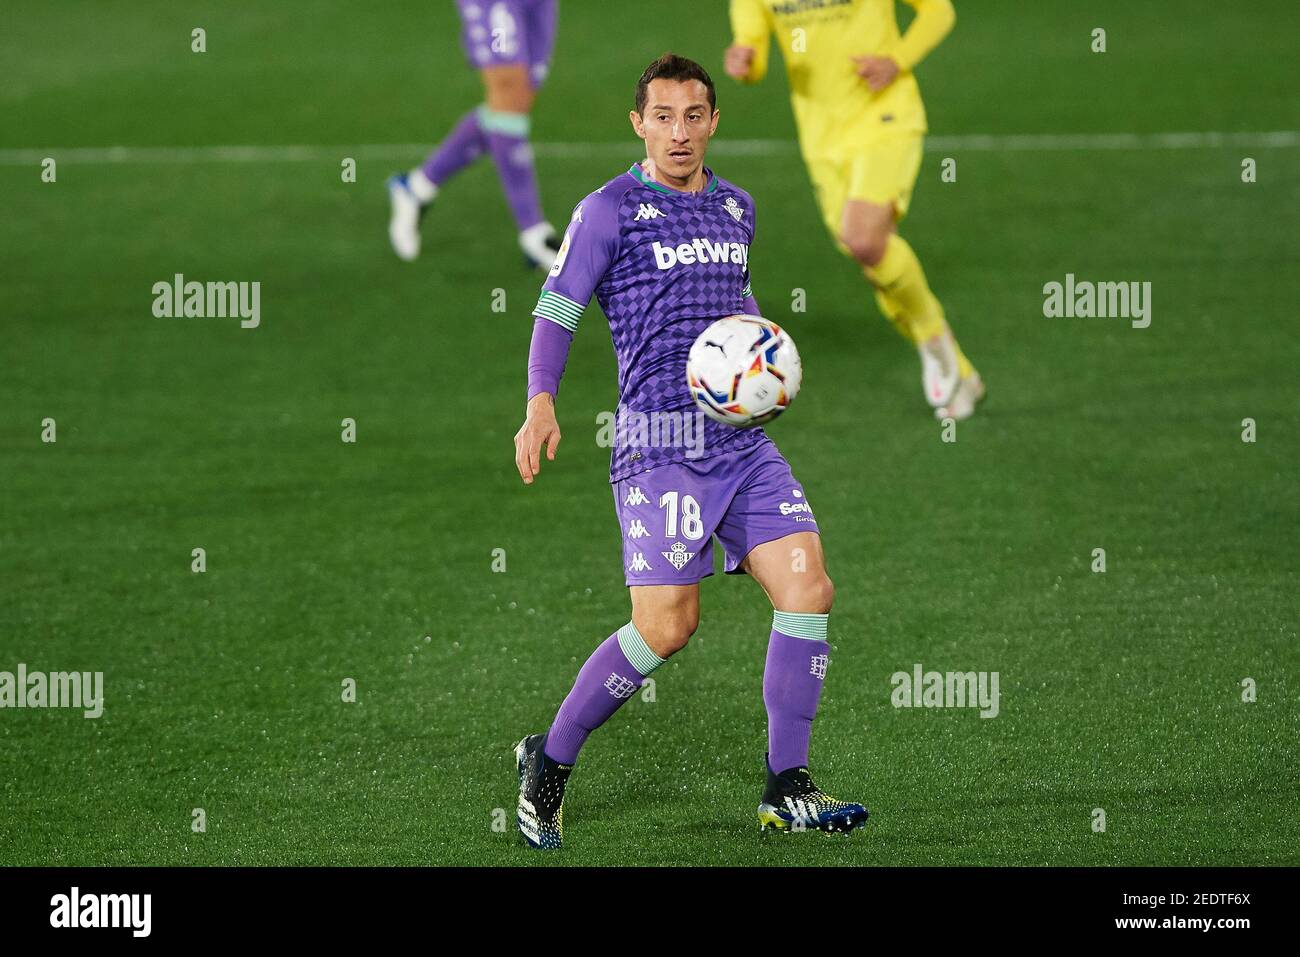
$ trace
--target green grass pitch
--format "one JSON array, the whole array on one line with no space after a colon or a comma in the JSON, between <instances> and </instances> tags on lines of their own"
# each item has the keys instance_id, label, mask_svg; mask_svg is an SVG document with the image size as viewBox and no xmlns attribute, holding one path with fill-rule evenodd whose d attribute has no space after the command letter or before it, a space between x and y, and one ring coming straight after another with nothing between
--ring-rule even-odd
<instances>
[{"instance_id":1,"label":"green grass pitch","mask_svg":"<svg viewBox=\"0 0 1300 957\"><path fill-rule=\"evenodd\" d=\"M669 0L618 19L607 5L563 1L555 66L533 117L545 206L552 219L640 156L625 120L636 75L665 48L700 59L718 78L722 118L713 167L754 194L759 228L752 261L759 305L795 333L807 371L800 399L770 431L810 492L837 587L831 667L813 739L813 769L825 789L871 807L872 823L851 837L760 835L755 823L765 731L760 681L771 612L753 581L715 576L703 584L703 623L691 646L658 672L655 702L635 699L591 739L569 786L564 853L542 859L517 843L513 742L548 723L587 653L629 617L597 413L616 403L612 346L596 305L579 330L558 409L566 440L532 489L518 482L510 439L521 421L531 312L542 277L523 271L493 169L481 163L448 186L425 223L425 257L404 266L387 249L385 177L422 156L373 144L434 143L480 91L460 52L450 3L391 1L381 16L353 3L12 3L0 41L0 336L0 669L103 671L104 716L60 710L0 710L0 864L503 864L1070 865L1299 863L1297 578L1300 153L1294 140L1225 139L1219 146L1097 148L1101 134L1297 131L1291 3L959 2L957 29L918 70L934 136L904 229L989 389L988 401L949 444L919 396L915 355L879 316L859 274L831 247L794 148L748 155L726 141L793 138L783 68L747 90L722 76L725 5ZM173 276L262 282L261 326L153 317L151 285ZM1066 276L1152 282L1152 323L1043 317L1041 287ZM1001 713L891 707L890 675L913 668L999 672ZM173 157L168 148L312 146L301 159ZM1078 149L977 149L971 136L1078 134ZM110 163L72 148L159 147ZM358 157L357 183L342 182L340 161ZM207 53L190 52L192 28L207 30ZM41 182L43 156L57 160L57 182ZM190 572L194 547L206 549L207 573ZM343 418L356 419L356 444L340 441ZM1107 52L1090 52L1095 27L1107 30ZM57 421L57 443L40 441L44 418ZM794 289L806 291L807 313L790 314ZM356 680L357 703L341 702L343 679ZM1091 571L1093 548L1106 549L1106 573Z\"/></svg>"}]
</instances>

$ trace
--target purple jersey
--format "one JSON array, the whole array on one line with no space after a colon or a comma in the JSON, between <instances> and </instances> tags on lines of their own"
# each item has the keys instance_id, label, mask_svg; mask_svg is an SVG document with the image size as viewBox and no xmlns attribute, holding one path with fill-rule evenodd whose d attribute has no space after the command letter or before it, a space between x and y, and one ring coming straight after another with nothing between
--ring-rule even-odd
<instances>
[{"instance_id":1,"label":"purple jersey","mask_svg":"<svg viewBox=\"0 0 1300 957\"><path fill-rule=\"evenodd\" d=\"M686 358L695 339L715 319L744 312L745 298L751 295L748 256L754 233L754 205L749 194L705 169L706 185L700 192L677 192L650 179L637 164L583 199L575 209L555 264L543 286L534 314L573 332L593 293L608 319L618 364L619 404L618 421L644 422L664 413L675 413L687 428L702 432L694 441L661 441L670 430L620 428L611 457L611 483L662 465L705 458L768 441L761 428L739 429L699 415L686 385Z\"/></svg>"}]
</instances>

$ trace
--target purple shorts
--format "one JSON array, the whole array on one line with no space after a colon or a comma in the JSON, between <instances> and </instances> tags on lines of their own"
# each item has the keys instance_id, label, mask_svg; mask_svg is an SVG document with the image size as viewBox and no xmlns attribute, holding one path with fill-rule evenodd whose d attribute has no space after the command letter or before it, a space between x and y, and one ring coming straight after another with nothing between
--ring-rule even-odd
<instances>
[{"instance_id":1,"label":"purple shorts","mask_svg":"<svg viewBox=\"0 0 1300 957\"><path fill-rule=\"evenodd\" d=\"M476 69L494 66L522 64L528 67L530 80L534 89L540 87L548 71L556 34L558 0L457 0L462 26L461 38L464 51L469 63Z\"/></svg>"},{"instance_id":2,"label":"purple shorts","mask_svg":"<svg viewBox=\"0 0 1300 957\"><path fill-rule=\"evenodd\" d=\"M755 546L799 532L819 532L802 487L774 443L767 440L737 451L727 452L695 462L688 461L660 466L626 478L612 485L623 541L624 563L627 585L693 584L713 573L712 540L715 535L725 550L724 571L732 574Z\"/></svg>"}]
</instances>

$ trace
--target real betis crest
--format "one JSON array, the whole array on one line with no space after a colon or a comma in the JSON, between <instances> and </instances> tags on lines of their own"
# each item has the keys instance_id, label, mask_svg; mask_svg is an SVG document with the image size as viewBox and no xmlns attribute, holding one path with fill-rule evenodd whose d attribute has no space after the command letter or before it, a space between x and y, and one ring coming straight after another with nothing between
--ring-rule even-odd
<instances>
[{"instance_id":1,"label":"real betis crest","mask_svg":"<svg viewBox=\"0 0 1300 957\"><path fill-rule=\"evenodd\" d=\"M744 215L744 209L738 204L733 196L728 196L724 203L724 207L738 223Z\"/></svg>"},{"instance_id":2,"label":"real betis crest","mask_svg":"<svg viewBox=\"0 0 1300 957\"><path fill-rule=\"evenodd\" d=\"M670 551L666 551L661 553L675 569L679 570L697 554L686 551L686 546L680 542L676 542L671 546Z\"/></svg>"}]
</instances>

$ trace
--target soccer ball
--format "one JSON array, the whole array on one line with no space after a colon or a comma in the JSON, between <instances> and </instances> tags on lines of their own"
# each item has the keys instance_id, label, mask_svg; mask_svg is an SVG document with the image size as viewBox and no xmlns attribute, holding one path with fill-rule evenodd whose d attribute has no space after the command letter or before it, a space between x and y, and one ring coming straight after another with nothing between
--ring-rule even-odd
<instances>
[{"instance_id":1,"label":"soccer ball","mask_svg":"<svg viewBox=\"0 0 1300 957\"><path fill-rule=\"evenodd\" d=\"M696 403L712 419L741 428L756 426L772 420L786 408L798 393L802 378L801 360L790 335L770 320L750 315L733 315L714 322L694 341L687 360L687 384Z\"/></svg>"}]
</instances>

